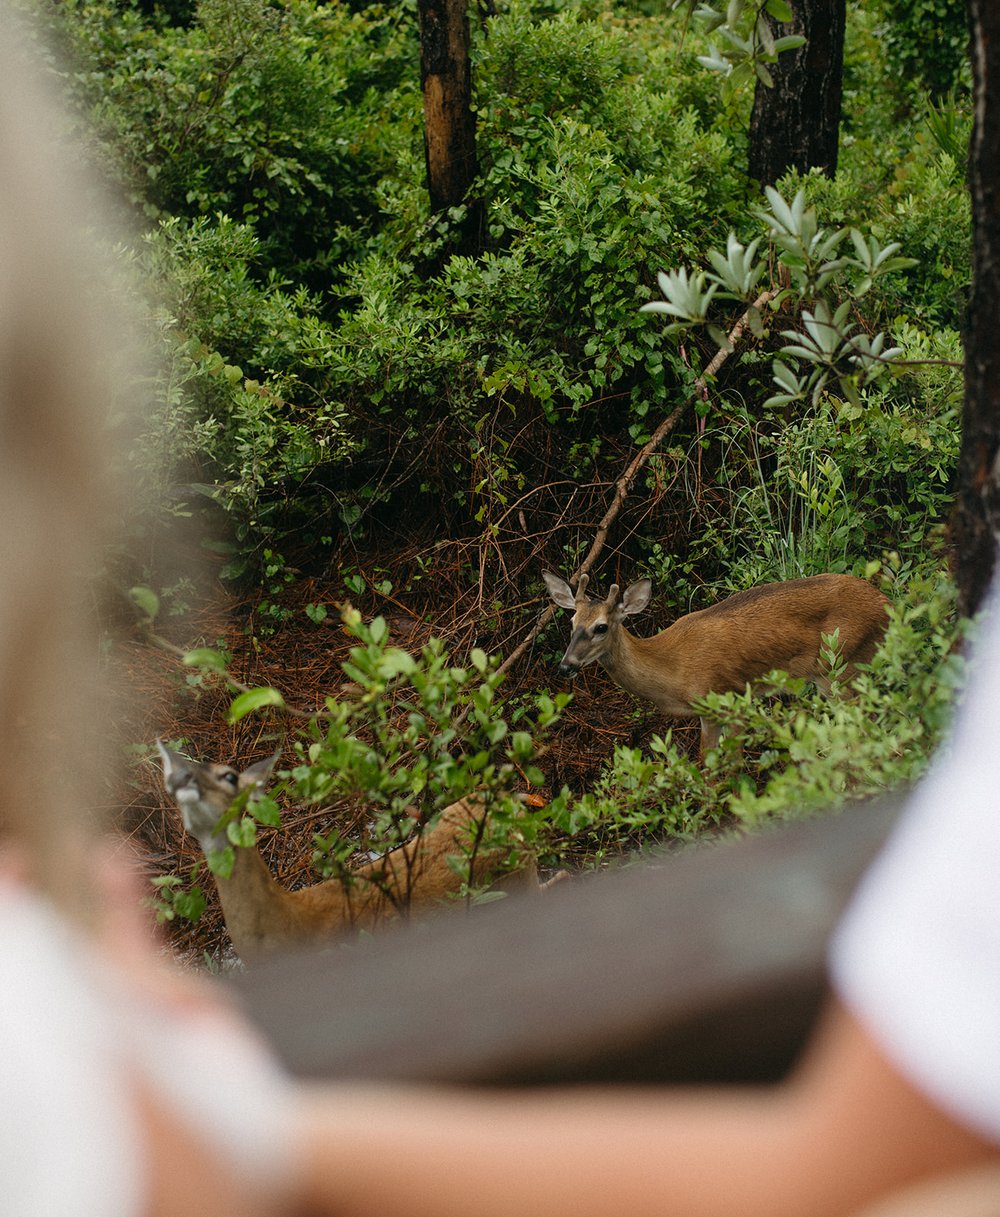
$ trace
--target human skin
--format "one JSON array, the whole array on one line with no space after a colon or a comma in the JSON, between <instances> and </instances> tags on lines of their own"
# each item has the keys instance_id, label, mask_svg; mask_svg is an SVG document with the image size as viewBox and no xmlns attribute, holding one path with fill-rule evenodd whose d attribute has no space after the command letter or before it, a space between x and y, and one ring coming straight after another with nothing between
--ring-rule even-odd
<instances>
[{"instance_id":1,"label":"human skin","mask_svg":"<svg viewBox=\"0 0 1000 1217\"><path fill-rule=\"evenodd\" d=\"M843 1217L901 1187L934 1176L1000 1160L1000 1150L942 1112L893 1067L861 1024L841 1006L833 1003L800 1067L788 1082L769 1088L559 1090L548 1092L508 1092L390 1088L316 1088L308 1098L302 1212L353 1217L604 1217L614 1212L643 1217Z\"/></svg>"}]
</instances>

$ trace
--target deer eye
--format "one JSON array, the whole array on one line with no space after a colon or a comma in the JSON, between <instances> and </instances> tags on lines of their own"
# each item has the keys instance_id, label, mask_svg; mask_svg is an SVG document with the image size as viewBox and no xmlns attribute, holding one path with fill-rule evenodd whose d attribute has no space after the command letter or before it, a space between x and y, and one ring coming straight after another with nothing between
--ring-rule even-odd
<instances>
[{"instance_id":1,"label":"deer eye","mask_svg":"<svg viewBox=\"0 0 1000 1217\"><path fill-rule=\"evenodd\" d=\"M608 633L608 625L605 623L601 623L593 626L592 634L596 636L602 636Z\"/></svg>"},{"instance_id":2,"label":"deer eye","mask_svg":"<svg viewBox=\"0 0 1000 1217\"><path fill-rule=\"evenodd\" d=\"M222 772L217 775L220 781L230 786L235 790L238 784L238 776L236 772L230 769Z\"/></svg>"}]
</instances>

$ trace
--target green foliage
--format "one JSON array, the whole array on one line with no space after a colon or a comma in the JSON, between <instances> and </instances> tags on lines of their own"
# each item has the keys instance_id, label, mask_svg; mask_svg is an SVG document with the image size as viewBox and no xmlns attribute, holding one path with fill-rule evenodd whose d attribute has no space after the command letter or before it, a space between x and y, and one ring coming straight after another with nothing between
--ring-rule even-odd
<instances>
[{"instance_id":1,"label":"green foliage","mask_svg":"<svg viewBox=\"0 0 1000 1217\"><path fill-rule=\"evenodd\" d=\"M505 584L486 587L492 565L469 563L480 599L516 615L543 545L577 553L583 521L604 513L607 489L662 416L696 397L695 375L719 352L726 362L644 474L647 503L615 540L623 561L643 562L683 611L756 582L826 571L893 570L903 606L869 680L883 683L850 699L718 702L751 767L726 742L706 776L666 738L645 751L622 748L593 793L554 802L557 824L602 851L759 818L861 788L851 750L886 784L921 766L937 730L917 714L912 739L903 722L907 646L947 696L951 678L913 595L933 577L956 461L961 397L959 328L967 296L970 237L963 171L971 108L954 56L958 5L940 0L850 6L839 176L790 175L763 199L744 180L749 87L781 50L764 16L787 20L786 0L718 5L677 4L672 14L645 0L513 0L472 26L481 247L453 252L469 210L430 216L424 187L415 7L202 0L190 12L60 0L50 9L75 57L64 78L81 108L78 145L95 153L130 205L140 234L129 251L156 360L130 456L149 509L136 522L150 532L158 518L200 516L227 579L263 578L253 631L278 630L287 617L296 570L325 563L336 541L429 512L437 533L504 547ZM309 736L293 779L301 799L353 798L373 807L371 842L336 835L318 844L337 874L359 847L387 848L456 799L485 780L498 825L529 840L534 819L515 815L514 776L559 705L504 706L483 655L456 667L438 643L416 658L389 646L381 625L352 621L358 640L350 677L364 693ZM347 557L342 577L354 597L405 586L393 568L368 577ZM224 680L226 659L203 652L192 680ZM727 334L761 292L770 293L730 352ZM659 269L667 337L646 313ZM937 692L914 679L911 692L933 718ZM256 690L235 707L248 713L274 699ZM506 518L525 507L515 543ZM919 74L933 101L903 83ZM159 606L140 595L140 609L151 622ZM531 513L545 490L552 514ZM304 610L318 624L326 606Z\"/></svg>"},{"instance_id":2,"label":"green foliage","mask_svg":"<svg viewBox=\"0 0 1000 1217\"><path fill-rule=\"evenodd\" d=\"M815 209L839 228L857 227L853 217L865 215L865 236L882 246L897 245L912 262L903 272L879 276L866 295L865 313L881 326L906 316L921 325L960 329L967 298L970 270L970 213L964 177L965 149L956 156L942 147L942 141L952 147L967 143L970 115L966 103L930 108L925 116L896 134L910 134L906 145L885 163L891 168L873 199L872 161L854 162L850 149L845 157L846 167L833 182L816 173L804 177L790 172L779 184L786 196L802 191ZM857 151L874 155L874 150L863 144Z\"/></svg>"},{"instance_id":3,"label":"green foliage","mask_svg":"<svg viewBox=\"0 0 1000 1217\"><path fill-rule=\"evenodd\" d=\"M807 351L807 376L787 357L772 399L823 393L832 375L857 410L868 381L884 368L886 351L868 332L896 324L958 323L966 281L968 230L955 222L962 181L944 148L961 138L943 101L886 185L870 227L855 218L873 197L846 149L842 181L791 181L806 197L790 229L773 210L747 215L739 121L696 60L708 43L678 18L631 20L569 2L544 10L516 0L491 19L473 45L485 247L478 255L446 256L455 216L427 217L422 182L412 11L317 9L294 0L264 9L247 0L203 0L188 28L168 27L108 5L66 6L79 66L71 78L104 157L145 213L155 218L135 259L150 296L148 312L161 355L144 431L132 449L153 511L207 515L229 578L248 577L268 564L264 551L317 546L323 536L359 529L389 492L424 495L460 529L467 520L489 529L515 499L549 475L536 458L545 447L562 475L590 478L604 451L645 440L664 405L691 392L690 352L666 347L640 310L654 267L669 258L690 264L688 314L719 344L730 321L724 306L768 284L768 244L800 279L801 321L785 345ZM849 294L812 302L826 272L853 278ZM820 202L837 222L811 234L797 229ZM833 319L869 283L864 314ZM739 394L760 394L749 363ZM919 264L903 270L896 247ZM703 275L719 281L706 297ZM712 250L729 228L729 246Z\"/></svg>"},{"instance_id":4,"label":"green foliage","mask_svg":"<svg viewBox=\"0 0 1000 1217\"><path fill-rule=\"evenodd\" d=\"M954 647L963 634L954 617L954 590L944 578L912 580L894 606L886 639L868 670L849 686L842 685L830 698L800 688L797 682L775 681L775 690L792 692L795 698L782 705L746 695L710 695L704 702L730 735L730 743L720 749L717 776L732 786L725 808L737 821L752 827L769 818L802 815L909 784L919 779L949 723L955 695L965 679L964 662ZM737 738L745 748L741 758L732 742Z\"/></svg>"},{"instance_id":5,"label":"green foliage","mask_svg":"<svg viewBox=\"0 0 1000 1217\"><path fill-rule=\"evenodd\" d=\"M192 922L198 921L205 909L206 901L203 889L196 882L184 888L184 881L177 875L154 876L151 880L155 894L146 898L144 904L155 913L157 922L161 924L172 921L179 917Z\"/></svg>"},{"instance_id":6,"label":"green foliage","mask_svg":"<svg viewBox=\"0 0 1000 1217\"><path fill-rule=\"evenodd\" d=\"M781 32L778 26L793 21L793 9L788 0L765 0L761 3L749 3L744 0L730 0L725 7L703 2L696 4L696 0L674 0L674 7L685 7L696 14L719 42L711 41L707 55L699 56L699 62L707 68L730 78L730 89L745 86L755 79L769 88L774 82L767 65L775 63L782 53L802 46L806 40L802 35Z\"/></svg>"},{"instance_id":7,"label":"green foliage","mask_svg":"<svg viewBox=\"0 0 1000 1217\"><path fill-rule=\"evenodd\" d=\"M941 97L969 79L968 49L969 35L964 0L877 0L876 7L884 23L882 29L888 63L897 88L911 91L920 85L935 97Z\"/></svg>"},{"instance_id":8,"label":"green foliage","mask_svg":"<svg viewBox=\"0 0 1000 1217\"><path fill-rule=\"evenodd\" d=\"M321 523L312 479L317 467L332 460L345 461L360 447L342 404L328 396L324 377L309 375L308 362L331 341L314 297L302 287L288 292L273 273L257 278L260 244L251 227L220 217L192 221L168 220L150 230L134 261L148 295L148 331L158 355L148 411L132 448L131 462L142 489L139 500L158 508L166 499L174 511L207 501L221 507L231 524L232 540L218 545L231 559L222 574L233 579L264 564L263 550L305 516Z\"/></svg>"},{"instance_id":9,"label":"green foliage","mask_svg":"<svg viewBox=\"0 0 1000 1217\"><path fill-rule=\"evenodd\" d=\"M480 193L485 203L485 247L480 257L443 257L455 217L425 215L412 11L321 9L293 0L263 9L252 0L202 0L188 27L164 25L108 4L79 6L64 0L67 29L78 63L69 80L89 117L87 136L142 214L153 218L137 262L149 285L163 373L153 390L148 429L133 450L150 499L160 510L196 512L203 499L222 509L231 534L231 576L259 569L263 547L280 547L284 535L357 528L389 479L353 474L360 461L380 466L388 453L419 472L419 488L457 514L485 518L505 506L537 452L535 421L558 425L610 398L628 436L642 437L649 407L686 373L636 312L647 267L665 248L697 250L741 192L729 141L716 124L711 77L691 74L697 47L663 35L669 21L644 29L569 5L542 19L522 0L493 17L475 45ZM558 445L576 451L575 433Z\"/></svg>"},{"instance_id":10,"label":"green foliage","mask_svg":"<svg viewBox=\"0 0 1000 1217\"><path fill-rule=\"evenodd\" d=\"M920 564L934 548L930 536L946 511L958 450L958 421L961 405L960 351L956 334L931 334L898 316L895 345L864 316L874 297L876 314L885 309L885 283L913 270L914 260L901 256L899 242L884 243L854 227L824 228L801 189L790 203L770 188L767 208L756 213L766 232L745 245L731 232L726 252L708 250L706 268L659 274L664 299L647 303L643 310L667 315L667 334L677 339L702 328L716 344L728 349L726 301L736 301L760 339L772 345L772 392L751 409L736 403L727 419L708 434L721 450L720 480L729 488L717 514L707 511L695 551L727 561L726 583L734 590L769 579L794 577L826 570L863 572L867 560L888 549ZM763 235L778 263L783 287L755 301L763 273ZM759 350L738 353L754 381L762 358ZM659 554L660 578L672 576Z\"/></svg>"},{"instance_id":11,"label":"green foliage","mask_svg":"<svg viewBox=\"0 0 1000 1217\"><path fill-rule=\"evenodd\" d=\"M302 761L290 772L291 790L297 799L313 804L346 799L364 806L369 822L362 842L337 830L316 838L316 861L324 872L350 882L349 862L360 848L378 855L429 830L448 806L464 798L474 798L482 808L482 822L472 825L466 852L453 863L467 883L474 860L486 850L508 850L510 865L535 841L539 817L525 810L523 784L540 784L543 779L535 760L537 746L558 718L569 697L539 693L527 707L508 704L498 694L500 679L495 662L474 648L466 666L456 666L443 643L433 638L417 656L390 644L388 629L382 617L367 623L349 606L342 614L344 626L357 641L342 669L356 690L351 701L327 698L324 717L311 724L298 748Z\"/></svg>"},{"instance_id":12,"label":"green foliage","mask_svg":"<svg viewBox=\"0 0 1000 1217\"><path fill-rule=\"evenodd\" d=\"M713 806L713 789L703 770L678 749L670 734L650 739L648 750L618 745L594 789L576 797L565 789L551 803L548 814L554 830L572 839L594 863L651 843L667 841L690 841L719 823L719 813Z\"/></svg>"},{"instance_id":13,"label":"green foliage","mask_svg":"<svg viewBox=\"0 0 1000 1217\"><path fill-rule=\"evenodd\" d=\"M765 188L769 209L758 211L788 286L753 300L765 264L754 261L760 237L745 248L731 232L726 253L708 251L713 270L662 272L657 276L664 299L645 303L642 312L662 313L674 319L665 332L676 337L703 325L719 347L730 349L724 329L709 319L714 297L734 299L746 305L748 322L757 335L764 337L763 303L772 311L790 311L797 325L780 333L787 343L777 349L772 376L779 391L762 403L765 410L804 402L808 397L814 407L834 384L855 407L860 404L860 391L879 379L902 353L899 347L887 347L885 334L870 335L850 319L860 298L870 291L877 277L914 266L913 259L898 256L899 243L882 246L874 237L855 228L831 230L819 226L815 208L808 206L802 189L789 204L774 187ZM853 253L845 253L849 240Z\"/></svg>"},{"instance_id":14,"label":"green foliage","mask_svg":"<svg viewBox=\"0 0 1000 1217\"><path fill-rule=\"evenodd\" d=\"M379 175L392 169L399 146L389 135L408 141L417 133L396 123L390 132L376 125L387 92L411 93L417 81L403 26L394 15L354 14L345 6L321 7L294 1L265 6L254 0L199 0L192 25L181 27L148 26L134 10L105 3L77 5L68 0L69 29L81 67L73 76L111 170L125 184L132 202L153 217L223 215L257 227L267 263L317 286L334 273L349 233L367 225L372 217L372 192Z\"/></svg>"}]
</instances>

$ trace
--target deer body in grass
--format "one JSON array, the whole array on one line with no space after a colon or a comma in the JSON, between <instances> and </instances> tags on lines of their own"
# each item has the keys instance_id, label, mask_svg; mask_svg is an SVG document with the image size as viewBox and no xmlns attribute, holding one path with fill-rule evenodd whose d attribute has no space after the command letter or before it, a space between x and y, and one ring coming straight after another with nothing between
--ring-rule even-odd
<instances>
[{"instance_id":1,"label":"deer body in grass","mask_svg":"<svg viewBox=\"0 0 1000 1217\"><path fill-rule=\"evenodd\" d=\"M233 847L234 861L230 875L214 874L227 931L237 952L245 961L304 940L329 937L351 929L373 929L413 912L430 909L458 893L465 879L472 885L485 884L508 857L510 849L474 848L486 813L482 804L472 799L463 799L447 807L433 825L373 861L354 868L346 879L332 878L299 890L287 890L275 878L256 847ZM239 771L229 766L192 761L158 742L166 789L179 808L185 826L207 855L230 845L225 832L218 823L241 792L258 790L268 780L278 756L273 756ZM540 887L532 860L502 879L504 887ZM470 860L470 865L451 866L449 859Z\"/></svg>"},{"instance_id":2,"label":"deer body in grass","mask_svg":"<svg viewBox=\"0 0 1000 1217\"><path fill-rule=\"evenodd\" d=\"M586 594L588 575L581 575L576 593L560 577L545 571L543 577L553 602L573 612L571 640L559 666L560 674L572 676L589 663L599 662L616 682L634 695L652 701L663 714L673 717L695 715L692 702L708 693L740 692L776 668L830 690L821 660L822 636L837 633L839 650L849 678L857 664L870 662L888 626L887 598L863 578L830 573L757 586L682 617L652 638L638 638L625 629L625 619L647 607L652 591L648 578L632 583L623 593L613 584L606 599L590 599ZM700 754L717 745L722 728L701 717Z\"/></svg>"}]
</instances>

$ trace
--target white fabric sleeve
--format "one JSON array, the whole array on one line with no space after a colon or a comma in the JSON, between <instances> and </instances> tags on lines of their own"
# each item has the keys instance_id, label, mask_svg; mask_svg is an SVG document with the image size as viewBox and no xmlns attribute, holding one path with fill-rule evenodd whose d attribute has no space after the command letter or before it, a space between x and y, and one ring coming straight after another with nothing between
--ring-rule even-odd
<instances>
[{"instance_id":1,"label":"white fabric sleeve","mask_svg":"<svg viewBox=\"0 0 1000 1217\"><path fill-rule=\"evenodd\" d=\"M887 846L861 884L831 945L830 963L834 989L904 1075L947 1113L983 1136L1000 1143L1000 612L993 602L973 652L968 690L957 714L951 740L934 761Z\"/></svg>"},{"instance_id":2,"label":"white fabric sleeve","mask_svg":"<svg viewBox=\"0 0 1000 1217\"><path fill-rule=\"evenodd\" d=\"M105 989L117 1013L116 1028L120 1050L158 1099L208 1147L262 1194L280 1195L292 1186L299 1145L300 1102L290 1081L267 1050L235 1014L230 1016L221 1005L218 1013L197 1012L185 1015L124 988L113 974L105 978Z\"/></svg>"},{"instance_id":3,"label":"white fabric sleeve","mask_svg":"<svg viewBox=\"0 0 1000 1217\"><path fill-rule=\"evenodd\" d=\"M4 925L0 951L0 1217L139 1217L147 1209L143 1133L133 1108L132 1083L141 1081L158 1101L206 1147L262 1195L278 1196L291 1184L298 1142L299 1103L291 1083L238 1019L209 1004L189 1009L169 1005L121 976L44 902L27 888L0 882L0 912Z\"/></svg>"},{"instance_id":4,"label":"white fabric sleeve","mask_svg":"<svg viewBox=\"0 0 1000 1217\"><path fill-rule=\"evenodd\" d=\"M143 1182L138 1131L120 1082L122 1073L108 1035L107 1011L96 1001L81 967L79 945L50 909L22 889L0 883L0 910L4 927L0 947L0 1216L16 1217L134 1217L142 1211Z\"/></svg>"}]
</instances>

